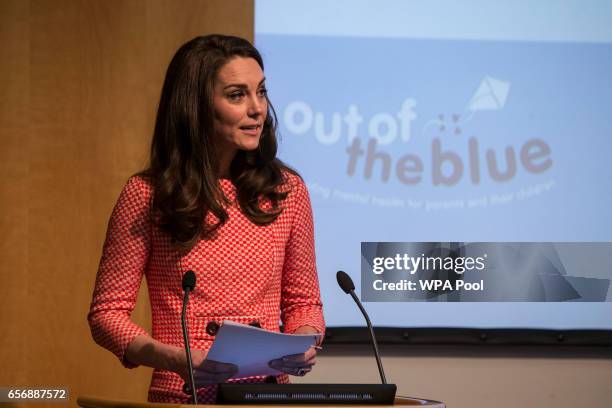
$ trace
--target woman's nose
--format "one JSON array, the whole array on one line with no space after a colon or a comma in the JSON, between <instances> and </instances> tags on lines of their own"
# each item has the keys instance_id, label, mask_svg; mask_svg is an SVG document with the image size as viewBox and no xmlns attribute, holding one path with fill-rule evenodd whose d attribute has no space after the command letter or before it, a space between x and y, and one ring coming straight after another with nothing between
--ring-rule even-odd
<instances>
[{"instance_id":1,"label":"woman's nose","mask_svg":"<svg viewBox=\"0 0 612 408\"><path fill-rule=\"evenodd\" d=\"M256 96L249 98L248 115L251 116L258 116L264 113L263 112L265 102L261 100Z\"/></svg>"}]
</instances>

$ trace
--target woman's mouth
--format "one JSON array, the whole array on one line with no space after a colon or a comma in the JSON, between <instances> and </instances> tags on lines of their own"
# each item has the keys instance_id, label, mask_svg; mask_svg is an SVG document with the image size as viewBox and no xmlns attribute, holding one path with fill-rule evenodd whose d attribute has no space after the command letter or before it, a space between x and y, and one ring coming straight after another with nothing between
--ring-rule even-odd
<instances>
[{"instance_id":1,"label":"woman's mouth","mask_svg":"<svg viewBox=\"0 0 612 408\"><path fill-rule=\"evenodd\" d=\"M242 126L239 128L243 131L242 132L248 135L254 136L258 135L259 132L261 128L261 125L257 124L257 125Z\"/></svg>"}]
</instances>

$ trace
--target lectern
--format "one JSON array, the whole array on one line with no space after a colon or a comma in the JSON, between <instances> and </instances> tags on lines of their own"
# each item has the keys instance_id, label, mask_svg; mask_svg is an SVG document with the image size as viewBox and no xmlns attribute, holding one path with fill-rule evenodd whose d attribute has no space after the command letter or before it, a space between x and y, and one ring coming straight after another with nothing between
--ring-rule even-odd
<instances>
[{"instance_id":1,"label":"lectern","mask_svg":"<svg viewBox=\"0 0 612 408\"><path fill-rule=\"evenodd\" d=\"M80 407L87 408L190 408L195 406L193 405L180 404L182 405L163 403L133 402L128 401L114 400L90 396L82 396L77 399L77 403ZM397 396L394 405L405 406L420 406L430 408L445 408L445 404L441 402L416 398ZM295 405L297 404L285 405L280 404L268 405L263 404L259 405L248 405L252 408L286 407L291 408L314 408L313 405ZM338 408L338 405L317 404L314 407L319 408ZM218 407L239 408L245 408L245 405L221 405ZM366 408L367 406L362 406L355 404L350 404L350 407L359 408ZM196 405L202 407L211 405Z\"/></svg>"}]
</instances>

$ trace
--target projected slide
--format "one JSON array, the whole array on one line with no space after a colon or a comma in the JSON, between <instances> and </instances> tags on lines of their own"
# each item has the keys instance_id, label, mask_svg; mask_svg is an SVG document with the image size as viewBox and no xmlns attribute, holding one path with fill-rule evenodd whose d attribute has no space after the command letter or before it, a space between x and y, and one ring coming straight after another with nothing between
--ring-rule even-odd
<instances>
[{"instance_id":1,"label":"projected slide","mask_svg":"<svg viewBox=\"0 0 612 408\"><path fill-rule=\"evenodd\" d=\"M605 1L490 2L412 1L311 1L307 2L256 0L256 44L264 56L269 94L279 119L281 158L299 171L307 183L313 203L319 274L328 326L363 326L359 313L337 287L334 272L345 269L360 286L361 242L612 242L612 167L609 162L612 149L612 5ZM599 328L612 329L612 291L605 290L595 302L494 302L490 303L366 302L367 308L378 326L417 327ZM575 278L592 277L588 265L572 269ZM612 263L597 272L597 277L609 281L612 277Z\"/></svg>"}]
</instances>

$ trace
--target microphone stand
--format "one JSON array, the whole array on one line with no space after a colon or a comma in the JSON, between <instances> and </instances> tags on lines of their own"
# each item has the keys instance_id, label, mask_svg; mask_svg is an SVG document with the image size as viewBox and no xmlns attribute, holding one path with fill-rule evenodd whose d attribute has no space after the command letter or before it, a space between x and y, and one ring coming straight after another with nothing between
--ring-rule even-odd
<instances>
[{"instance_id":1,"label":"microphone stand","mask_svg":"<svg viewBox=\"0 0 612 408\"><path fill-rule=\"evenodd\" d=\"M190 346L188 329L186 319L187 306L189 299L189 294L192 289L191 285L187 285L183 284L184 292L183 304L181 317L181 321L183 336L189 373L189 379L190 383L188 388L184 386L183 391L191 393L192 400L194 405L198 404L197 398L197 394L193 372L193 366L191 353ZM194 276L194 287L195 285L195 274Z\"/></svg>"},{"instance_id":2,"label":"microphone stand","mask_svg":"<svg viewBox=\"0 0 612 408\"><path fill-rule=\"evenodd\" d=\"M379 373L381 378L382 384L387 384L387 383L377 344L372 324L366 311L352 288L349 293L353 299L357 304L360 310L365 318L369 331L376 360L378 367Z\"/></svg>"}]
</instances>

